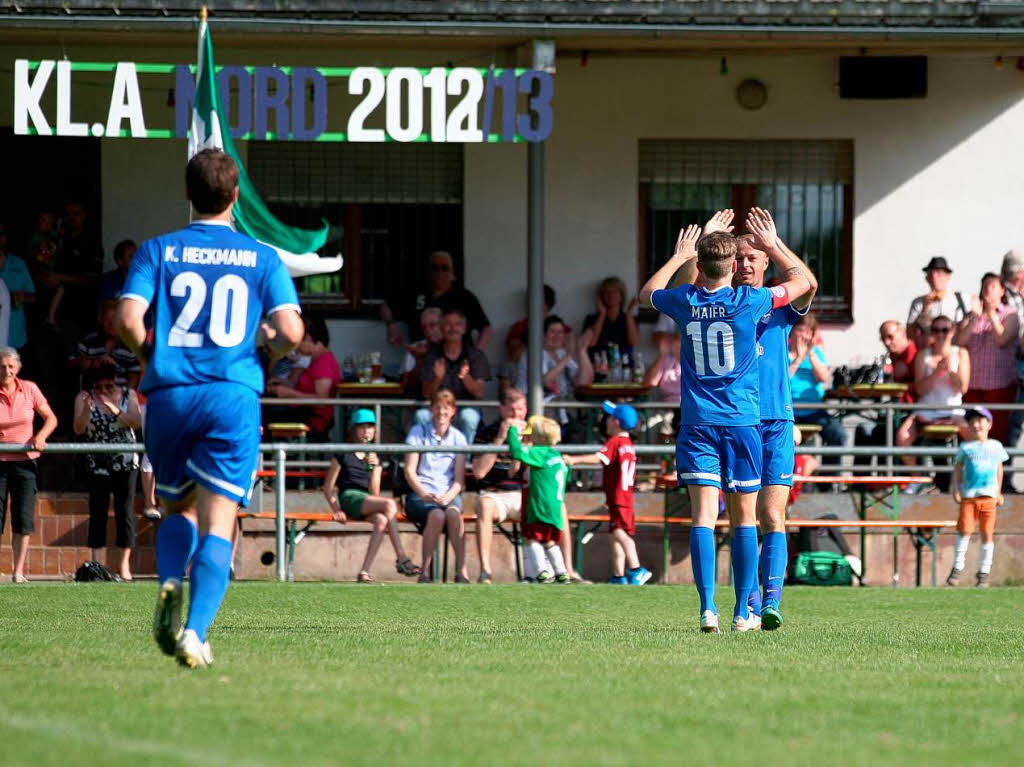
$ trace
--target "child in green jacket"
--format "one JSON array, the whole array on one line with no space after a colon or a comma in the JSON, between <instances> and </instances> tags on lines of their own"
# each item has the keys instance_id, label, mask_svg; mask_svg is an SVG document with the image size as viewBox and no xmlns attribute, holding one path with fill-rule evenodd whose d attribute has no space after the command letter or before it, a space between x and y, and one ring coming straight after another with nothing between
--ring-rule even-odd
<instances>
[{"instance_id":1,"label":"child in green jacket","mask_svg":"<svg viewBox=\"0 0 1024 767\"><path fill-rule=\"evenodd\" d=\"M561 428L555 420L540 416L531 416L522 436L531 438L532 444L529 448L523 446L514 426L509 428L508 441L512 458L530 467L529 485L523 520L523 535L527 541L525 555L526 580L530 582L547 583L570 583L561 551L558 545L562 535L564 494L569 471L561 455L554 447L561 440ZM548 562L554 570L554 575L547 566Z\"/></svg>"}]
</instances>

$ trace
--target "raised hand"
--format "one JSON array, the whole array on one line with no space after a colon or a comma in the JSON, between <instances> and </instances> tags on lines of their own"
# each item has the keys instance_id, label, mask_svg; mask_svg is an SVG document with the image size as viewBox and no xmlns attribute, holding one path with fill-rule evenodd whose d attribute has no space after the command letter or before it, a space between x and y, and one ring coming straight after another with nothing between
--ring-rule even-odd
<instances>
[{"instance_id":1,"label":"raised hand","mask_svg":"<svg viewBox=\"0 0 1024 767\"><path fill-rule=\"evenodd\" d=\"M731 233L735 227L731 225L735 215L733 209L725 209L716 212L708 221L705 225L703 231L705 235L714 232L724 232Z\"/></svg>"},{"instance_id":2,"label":"raised hand","mask_svg":"<svg viewBox=\"0 0 1024 767\"><path fill-rule=\"evenodd\" d=\"M443 358L439 357L433 362L433 376L435 380L439 380L443 379L446 372L446 366Z\"/></svg>"},{"instance_id":3,"label":"raised hand","mask_svg":"<svg viewBox=\"0 0 1024 767\"><path fill-rule=\"evenodd\" d=\"M746 222L747 229L755 238L755 247L764 251L773 250L777 247L778 237L776 226L769 212L755 206L750 212Z\"/></svg>"},{"instance_id":4,"label":"raised hand","mask_svg":"<svg viewBox=\"0 0 1024 767\"><path fill-rule=\"evenodd\" d=\"M468 361L464 360L459 368L458 377L461 380L468 376L470 372L470 367Z\"/></svg>"},{"instance_id":5,"label":"raised hand","mask_svg":"<svg viewBox=\"0 0 1024 767\"><path fill-rule=\"evenodd\" d=\"M695 225L690 225L681 229L678 236L675 250L674 257L678 257L691 258L696 257L696 244L701 235L701 230L699 226Z\"/></svg>"}]
</instances>

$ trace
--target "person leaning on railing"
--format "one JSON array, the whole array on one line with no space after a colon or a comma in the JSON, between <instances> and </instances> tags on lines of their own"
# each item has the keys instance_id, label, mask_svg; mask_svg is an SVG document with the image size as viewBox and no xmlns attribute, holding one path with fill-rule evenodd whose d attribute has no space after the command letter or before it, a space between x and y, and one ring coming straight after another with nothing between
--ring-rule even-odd
<instances>
[{"instance_id":1,"label":"person leaning on railing","mask_svg":"<svg viewBox=\"0 0 1024 767\"><path fill-rule=\"evenodd\" d=\"M107 546L107 523L110 498L113 494L117 553L116 565L108 561L107 566L127 581L132 580L130 561L136 538L134 503L139 461L136 452L87 454L86 459L89 502L88 544L94 561L100 561L100 552ZM123 444L136 442L135 430L142 427L142 414L136 391L117 383L118 369L113 363L89 370L86 379L87 389L79 393L75 401L73 428L76 435L84 435L87 442L101 444Z\"/></svg>"},{"instance_id":2,"label":"person leaning on railing","mask_svg":"<svg viewBox=\"0 0 1024 767\"><path fill-rule=\"evenodd\" d=\"M37 471L36 460L57 425L57 418L36 383L18 378L22 362L16 349L9 347L0 348L0 436L0 444L30 445L30 452L0 453L0 533L3 532L6 511L9 498L12 518L13 583L27 583L24 571L28 551L29 537L34 531L34 521L37 487ZM36 413L44 419L40 430L33 434L33 423Z\"/></svg>"}]
</instances>

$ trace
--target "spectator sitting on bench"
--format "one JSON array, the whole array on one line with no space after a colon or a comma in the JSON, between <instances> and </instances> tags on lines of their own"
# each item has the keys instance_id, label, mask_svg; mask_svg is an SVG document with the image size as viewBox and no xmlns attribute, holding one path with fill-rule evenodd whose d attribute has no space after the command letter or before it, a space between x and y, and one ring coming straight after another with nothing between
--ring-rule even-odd
<instances>
[{"instance_id":1,"label":"spectator sitting on bench","mask_svg":"<svg viewBox=\"0 0 1024 767\"><path fill-rule=\"evenodd\" d=\"M910 390L900 397L901 402L913 402L913 386L915 375L914 361L917 354L916 344L909 339L906 328L902 323L896 320L887 320L879 327L879 337L887 353L888 359L891 363L891 372L892 382L910 385ZM855 446L884 446L887 440L885 419L881 418L877 421L870 421L857 427L855 435ZM873 459L869 456L855 456L854 465L869 465ZM886 374L891 375L887 369Z\"/></svg>"},{"instance_id":2,"label":"spectator sitting on bench","mask_svg":"<svg viewBox=\"0 0 1024 767\"><path fill-rule=\"evenodd\" d=\"M281 398L332 398L337 384L343 379L336 357L329 349L329 335L325 320L319 317L304 315L305 335L297 348L300 354L310 357L311 362L298 378L294 386L273 380L268 383L266 395ZM317 405L297 410L297 414L302 413L308 420L309 431L307 435L307 442L324 443L329 441L330 431L334 423L334 408L330 405Z\"/></svg>"},{"instance_id":3,"label":"spectator sitting on bench","mask_svg":"<svg viewBox=\"0 0 1024 767\"><path fill-rule=\"evenodd\" d=\"M480 564L479 583L491 583L491 567L490 550L493 533L493 524L507 521L520 522L522 518L522 492L524 484L524 468L518 461L513 461L506 452L479 454L474 457L472 464L473 475L478 480L477 512L477 541ZM527 405L525 395L518 389L508 387L501 393L499 409L500 420L479 430L474 443L501 446L505 444L510 426L514 425L521 430L525 427Z\"/></svg>"},{"instance_id":4,"label":"spectator sitting on bench","mask_svg":"<svg viewBox=\"0 0 1024 767\"><path fill-rule=\"evenodd\" d=\"M396 556L396 569L399 574L409 576L418 575L421 571L408 557L401 542L395 517L398 510L396 500L380 495L382 467L378 456L372 452L355 453L347 452L333 456L324 480L323 493L337 522L344 524L350 519L370 522L373 528L364 559L357 577L359 583L372 583L376 579L369 573L387 529ZM372 410L360 409L353 412L347 437L348 442L368 444L374 440L376 429L376 419Z\"/></svg>"},{"instance_id":5,"label":"spectator sitting on bench","mask_svg":"<svg viewBox=\"0 0 1024 767\"><path fill-rule=\"evenodd\" d=\"M404 464L404 474L411 491L405 498L405 516L415 525L422 535L422 571L418 582L427 583L432 581L431 569L435 548L442 529L446 526L455 551L456 565L455 583L469 583L465 560L465 545L461 495L465 480L465 454L427 452L407 454ZM463 447L468 444L464 435L452 425L457 405L455 396L450 389L440 388L432 395L430 410L433 419L426 424L414 423L405 442L410 445Z\"/></svg>"},{"instance_id":6,"label":"spectator sitting on bench","mask_svg":"<svg viewBox=\"0 0 1024 767\"><path fill-rule=\"evenodd\" d=\"M818 324L813 312L808 312L795 323L791 331L789 346L790 365L789 370L793 403L823 403L826 386L831 378L825 355L817 339ZM796 409L794 421L797 425L810 424L821 426L821 442L826 446L842 446L846 444L846 433L841 421L823 409L811 411ZM837 464L840 460L834 456L823 459L824 464Z\"/></svg>"},{"instance_id":7,"label":"spectator sitting on bench","mask_svg":"<svg viewBox=\"0 0 1024 767\"><path fill-rule=\"evenodd\" d=\"M962 396L969 386L971 365L967 350L953 345L953 322L947 315L940 315L934 318L930 326L928 346L919 350L915 360L915 387L918 404L949 406L943 409L919 411L906 418L897 430L896 441L897 446L909 446L915 443L921 435L923 427L930 425L955 425L962 439L970 439L970 430L963 416L963 410L955 407L961 404ZM904 465L913 465L917 462L915 456L899 456Z\"/></svg>"},{"instance_id":8,"label":"spectator sitting on bench","mask_svg":"<svg viewBox=\"0 0 1024 767\"><path fill-rule=\"evenodd\" d=\"M442 388L447 389L460 400L478 400L483 398L485 385L491 374L489 362L480 348L467 345L467 323L465 315L461 311L452 309L442 315L442 328L443 342L427 351L422 360L420 368L423 397L430 400ZM480 422L480 411L474 408L464 406L458 411L457 420L458 429L468 441L472 442ZM425 426L431 422L431 412L424 408L416 412L415 419L417 423Z\"/></svg>"},{"instance_id":9,"label":"spectator sitting on bench","mask_svg":"<svg viewBox=\"0 0 1024 767\"><path fill-rule=\"evenodd\" d=\"M443 341L441 325L442 314L440 308L431 306L423 310L419 320L423 338L406 346L407 351L401 367L401 379L403 390L414 398L418 398L422 393L421 363L428 351L436 350Z\"/></svg>"}]
</instances>

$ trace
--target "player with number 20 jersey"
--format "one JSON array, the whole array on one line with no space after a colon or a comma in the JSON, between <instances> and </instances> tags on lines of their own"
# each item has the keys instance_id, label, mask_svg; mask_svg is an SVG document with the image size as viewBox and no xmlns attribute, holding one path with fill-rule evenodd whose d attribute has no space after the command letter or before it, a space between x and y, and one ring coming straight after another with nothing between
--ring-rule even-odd
<instances>
[{"instance_id":1,"label":"player with number 20 jersey","mask_svg":"<svg viewBox=\"0 0 1024 767\"><path fill-rule=\"evenodd\" d=\"M299 311L298 298L291 278L274 249L238 232L226 223L198 221L181 230L143 242L132 261L122 296L153 308L155 342L140 388L149 398L145 435L146 447L155 468L158 494L173 501L183 498L195 482L246 505L258 457L259 433L259 396L263 390L263 372L256 353L255 337L262 318L285 307Z\"/></svg>"}]
</instances>

